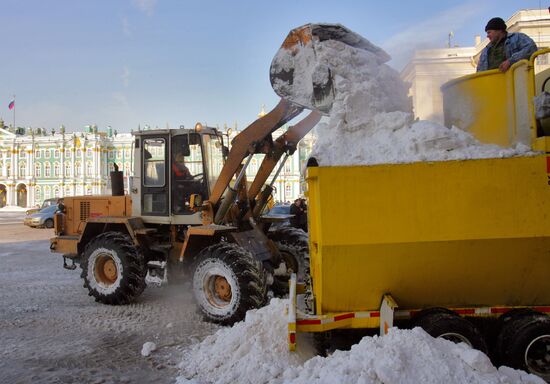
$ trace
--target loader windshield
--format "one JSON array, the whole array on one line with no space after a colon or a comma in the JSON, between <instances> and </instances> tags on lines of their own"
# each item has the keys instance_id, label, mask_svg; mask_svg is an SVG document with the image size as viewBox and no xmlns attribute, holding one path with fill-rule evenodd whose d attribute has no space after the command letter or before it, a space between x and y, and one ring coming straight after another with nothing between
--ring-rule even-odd
<instances>
[{"instance_id":1,"label":"loader windshield","mask_svg":"<svg viewBox=\"0 0 550 384\"><path fill-rule=\"evenodd\" d=\"M205 164L207 170L207 174L209 187L209 192L211 193L214 186L223 167L225 160L223 154L223 141L221 137L216 135L203 135L204 144L204 148Z\"/></svg>"}]
</instances>

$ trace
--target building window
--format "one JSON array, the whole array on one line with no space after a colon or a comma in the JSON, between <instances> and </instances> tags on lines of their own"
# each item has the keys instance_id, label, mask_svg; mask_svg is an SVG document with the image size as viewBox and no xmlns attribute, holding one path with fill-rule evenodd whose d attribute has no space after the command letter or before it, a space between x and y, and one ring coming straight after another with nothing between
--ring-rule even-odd
<instances>
[{"instance_id":1,"label":"building window","mask_svg":"<svg viewBox=\"0 0 550 384\"><path fill-rule=\"evenodd\" d=\"M64 195L67 196L71 196L71 188L72 187L69 186L65 187L65 191Z\"/></svg>"},{"instance_id":2,"label":"building window","mask_svg":"<svg viewBox=\"0 0 550 384\"><path fill-rule=\"evenodd\" d=\"M92 190L91 186L86 186L86 195L92 195Z\"/></svg>"},{"instance_id":3,"label":"building window","mask_svg":"<svg viewBox=\"0 0 550 384\"><path fill-rule=\"evenodd\" d=\"M41 169L42 171L41 164L39 163L35 163L35 177L41 177L42 175Z\"/></svg>"},{"instance_id":4,"label":"building window","mask_svg":"<svg viewBox=\"0 0 550 384\"><path fill-rule=\"evenodd\" d=\"M284 172L286 173L290 173L291 171L291 162L289 161L287 161L284 166Z\"/></svg>"},{"instance_id":5,"label":"building window","mask_svg":"<svg viewBox=\"0 0 550 384\"><path fill-rule=\"evenodd\" d=\"M45 163L44 166L44 176L46 177L50 177L51 175L51 167L50 163Z\"/></svg>"},{"instance_id":6,"label":"building window","mask_svg":"<svg viewBox=\"0 0 550 384\"><path fill-rule=\"evenodd\" d=\"M285 187L285 199L289 199L291 198L292 190L292 186L290 184L286 184Z\"/></svg>"},{"instance_id":7,"label":"building window","mask_svg":"<svg viewBox=\"0 0 550 384\"><path fill-rule=\"evenodd\" d=\"M131 166L129 162L126 162L125 165L124 172L124 176L130 176Z\"/></svg>"},{"instance_id":8,"label":"building window","mask_svg":"<svg viewBox=\"0 0 550 384\"><path fill-rule=\"evenodd\" d=\"M59 177L60 175L60 165L57 161L54 165L54 177Z\"/></svg>"},{"instance_id":9,"label":"building window","mask_svg":"<svg viewBox=\"0 0 550 384\"><path fill-rule=\"evenodd\" d=\"M26 154L24 150L23 149L19 151L19 157L20 159L24 159L26 158Z\"/></svg>"},{"instance_id":10,"label":"building window","mask_svg":"<svg viewBox=\"0 0 550 384\"><path fill-rule=\"evenodd\" d=\"M24 162L20 162L19 167L19 177L24 177L26 174L26 163Z\"/></svg>"},{"instance_id":11,"label":"building window","mask_svg":"<svg viewBox=\"0 0 550 384\"><path fill-rule=\"evenodd\" d=\"M60 190L59 186L55 186L54 189L54 196L52 197L60 197Z\"/></svg>"},{"instance_id":12,"label":"building window","mask_svg":"<svg viewBox=\"0 0 550 384\"><path fill-rule=\"evenodd\" d=\"M250 169L250 173L251 175L255 175L257 173L258 167L258 162L255 158L251 160Z\"/></svg>"},{"instance_id":13,"label":"building window","mask_svg":"<svg viewBox=\"0 0 550 384\"><path fill-rule=\"evenodd\" d=\"M113 159L114 157L114 152L113 150L109 150L108 153L108 157L109 159Z\"/></svg>"},{"instance_id":14,"label":"building window","mask_svg":"<svg viewBox=\"0 0 550 384\"><path fill-rule=\"evenodd\" d=\"M11 164L7 164L6 167L6 177L11 177Z\"/></svg>"},{"instance_id":15,"label":"building window","mask_svg":"<svg viewBox=\"0 0 550 384\"><path fill-rule=\"evenodd\" d=\"M35 153L35 158L41 158L41 152L40 150L36 150Z\"/></svg>"},{"instance_id":16,"label":"building window","mask_svg":"<svg viewBox=\"0 0 550 384\"><path fill-rule=\"evenodd\" d=\"M70 177L71 175L71 164L68 162L67 161L64 165L64 169L65 177Z\"/></svg>"},{"instance_id":17,"label":"building window","mask_svg":"<svg viewBox=\"0 0 550 384\"><path fill-rule=\"evenodd\" d=\"M93 153L92 148L87 148L86 153L88 158L91 158Z\"/></svg>"},{"instance_id":18,"label":"building window","mask_svg":"<svg viewBox=\"0 0 550 384\"><path fill-rule=\"evenodd\" d=\"M79 149L77 149L76 152L76 156L77 158L81 158L82 156L82 151Z\"/></svg>"},{"instance_id":19,"label":"building window","mask_svg":"<svg viewBox=\"0 0 550 384\"><path fill-rule=\"evenodd\" d=\"M45 199L51 198L51 187L49 186L45 186L44 189L44 195Z\"/></svg>"},{"instance_id":20,"label":"building window","mask_svg":"<svg viewBox=\"0 0 550 384\"><path fill-rule=\"evenodd\" d=\"M41 190L40 186L36 186L35 189L35 195L34 197L35 203L40 203L42 201Z\"/></svg>"},{"instance_id":21,"label":"building window","mask_svg":"<svg viewBox=\"0 0 550 384\"><path fill-rule=\"evenodd\" d=\"M93 163L91 162L87 162L86 165L86 175L89 176L93 176Z\"/></svg>"},{"instance_id":22,"label":"building window","mask_svg":"<svg viewBox=\"0 0 550 384\"><path fill-rule=\"evenodd\" d=\"M81 164L80 162L76 162L75 165L74 171L74 175L75 177L79 177L81 173Z\"/></svg>"},{"instance_id":23,"label":"building window","mask_svg":"<svg viewBox=\"0 0 550 384\"><path fill-rule=\"evenodd\" d=\"M60 156L60 151L57 149L55 149L54 152L54 158L58 159Z\"/></svg>"}]
</instances>

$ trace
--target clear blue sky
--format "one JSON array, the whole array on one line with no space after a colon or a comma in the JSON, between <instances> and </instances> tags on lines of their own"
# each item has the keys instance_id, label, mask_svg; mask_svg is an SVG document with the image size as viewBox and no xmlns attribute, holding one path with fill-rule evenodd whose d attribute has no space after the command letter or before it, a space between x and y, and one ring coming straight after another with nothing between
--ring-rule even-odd
<instances>
[{"instance_id":1,"label":"clear blue sky","mask_svg":"<svg viewBox=\"0 0 550 384\"><path fill-rule=\"evenodd\" d=\"M539 0L468 0L464 1L426 0L406 1L334 0L330 1L290 0L267 1L107 0L0 0L0 22L2 29L0 76L0 115L8 125L12 123L12 112L7 109L12 96L16 95L16 126L53 128L64 124L68 131L82 130L86 124L97 124L101 130L109 125L121 132L128 132L139 124L163 127L191 126L198 121L223 127L224 122L242 128L253 121L264 103L268 111L278 100L269 83L269 67L272 58L290 29L311 22L341 23L387 50L395 58L389 64L400 70L414 47L445 47L449 31L454 31L454 45L472 46L476 34L484 35L484 26L489 18L497 16L507 19L520 9L545 8L550 4Z\"/></svg>"}]
</instances>

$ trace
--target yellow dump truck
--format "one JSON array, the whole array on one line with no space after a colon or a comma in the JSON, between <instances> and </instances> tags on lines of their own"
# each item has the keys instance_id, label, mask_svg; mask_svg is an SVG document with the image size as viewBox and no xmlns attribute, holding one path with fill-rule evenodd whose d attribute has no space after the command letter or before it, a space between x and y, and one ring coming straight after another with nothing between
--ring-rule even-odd
<instances>
[{"instance_id":1,"label":"yellow dump truck","mask_svg":"<svg viewBox=\"0 0 550 384\"><path fill-rule=\"evenodd\" d=\"M325 333L334 329L357 328L379 329L382 335L394 324L405 327L420 326L434 336L463 342L489 353L495 363L524 369L548 379L550 375L550 280L550 137L544 135L544 120L535 120L533 97L541 92L542 81L548 77L548 70L535 75L535 59L546 51L538 51L531 59L518 62L504 74L496 70L471 75L448 82L442 87L446 123L469 131L481 142L509 146L521 143L531 146L535 153L519 157L361 166L339 167L310 166L307 170L309 210L311 280L305 286L291 281L288 331L291 350L295 347L297 332Z\"/></svg>"}]
</instances>

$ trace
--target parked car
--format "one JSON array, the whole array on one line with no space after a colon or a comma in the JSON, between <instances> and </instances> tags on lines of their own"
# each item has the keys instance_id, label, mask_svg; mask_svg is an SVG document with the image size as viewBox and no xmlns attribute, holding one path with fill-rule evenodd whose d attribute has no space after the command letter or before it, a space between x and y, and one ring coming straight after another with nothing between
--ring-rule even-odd
<instances>
[{"instance_id":1,"label":"parked car","mask_svg":"<svg viewBox=\"0 0 550 384\"><path fill-rule=\"evenodd\" d=\"M54 215L58 208L58 204L54 204L42 209L38 212L27 215L24 220L24 224L30 227L43 228L53 228L54 224Z\"/></svg>"},{"instance_id":2,"label":"parked car","mask_svg":"<svg viewBox=\"0 0 550 384\"><path fill-rule=\"evenodd\" d=\"M270 227L270 230L275 230L282 227L290 226L289 218L293 216L290 214L290 205L284 204L279 205L275 205L264 217L271 218L276 218L281 219L281 221L273 222Z\"/></svg>"},{"instance_id":3,"label":"parked car","mask_svg":"<svg viewBox=\"0 0 550 384\"><path fill-rule=\"evenodd\" d=\"M48 199L45 199L40 207L32 208L26 211L26 214L29 215L39 212L40 210L53 205L57 204L58 198L52 198Z\"/></svg>"}]
</instances>

